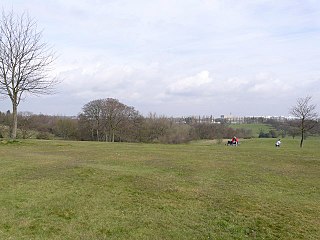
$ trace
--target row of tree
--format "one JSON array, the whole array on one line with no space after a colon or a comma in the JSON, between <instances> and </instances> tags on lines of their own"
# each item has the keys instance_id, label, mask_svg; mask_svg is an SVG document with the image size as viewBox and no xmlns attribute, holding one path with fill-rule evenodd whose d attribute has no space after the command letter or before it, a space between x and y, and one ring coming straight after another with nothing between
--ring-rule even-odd
<instances>
[{"instance_id":1,"label":"row of tree","mask_svg":"<svg viewBox=\"0 0 320 240\"><path fill-rule=\"evenodd\" d=\"M117 142L121 141L128 142L138 142L181 143L201 139L217 139L230 138L235 135L242 138L248 138L252 136L252 131L243 129L233 129L226 124L194 123L181 123L172 118L150 114L146 117L142 116L137 110L124 104L113 98L108 98L91 101L83 106L82 111L76 118L56 116L36 115L26 112L18 115L18 126L17 137L26 138L34 137L47 139L57 137L64 139L98 141ZM0 136L5 137L9 137L9 131L12 127L12 115L9 111L5 113L0 113Z\"/></svg>"},{"instance_id":2,"label":"row of tree","mask_svg":"<svg viewBox=\"0 0 320 240\"><path fill-rule=\"evenodd\" d=\"M175 118L170 118L153 114L145 117L132 107L126 105L113 98L101 99L91 101L83 106L81 113L76 117L49 116L43 115L36 115L26 112L18 114L18 137L25 138L35 137L45 139L59 138L68 140L79 140L117 142L137 142L182 143L194 140L205 139L217 139L219 140L236 136L240 138L249 138L253 136L252 131L242 128L233 129L228 123L192 122L183 122L179 121ZM306 133L315 134L320 132L320 127L316 120L303 120L304 128L301 127L302 121L298 119L294 120L282 122L270 120L266 123L270 125L274 128L266 133L260 132L259 137L276 137L280 136L284 137L288 135L294 137L300 134L303 129L303 136L305 139ZM5 113L0 113L0 137L9 137L9 131L12 127L12 115L9 111Z\"/></svg>"}]
</instances>

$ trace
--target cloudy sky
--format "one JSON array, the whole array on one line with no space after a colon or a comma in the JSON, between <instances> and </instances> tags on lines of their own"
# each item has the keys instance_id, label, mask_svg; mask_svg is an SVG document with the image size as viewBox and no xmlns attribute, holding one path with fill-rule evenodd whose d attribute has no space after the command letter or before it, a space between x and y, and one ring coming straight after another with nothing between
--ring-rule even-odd
<instances>
[{"instance_id":1,"label":"cloudy sky","mask_svg":"<svg viewBox=\"0 0 320 240\"><path fill-rule=\"evenodd\" d=\"M17 13L26 12L37 21L39 30L43 30L43 40L55 49L57 57L52 74L61 80L54 95L35 97L29 96L19 105L19 110L37 113L65 115L78 115L83 105L92 100L109 97L114 98L146 115L151 112L169 116L210 115L217 116L229 114L240 116L257 115L288 115L288 109L295 104L297 98L311 95L314 103L320 106L320 1L314 0L148 0L1 0L0 6L6 11L13 9ZM11 108L8 100L0 100L0 110L5 111Z\"/></svg>"}]
</instances>

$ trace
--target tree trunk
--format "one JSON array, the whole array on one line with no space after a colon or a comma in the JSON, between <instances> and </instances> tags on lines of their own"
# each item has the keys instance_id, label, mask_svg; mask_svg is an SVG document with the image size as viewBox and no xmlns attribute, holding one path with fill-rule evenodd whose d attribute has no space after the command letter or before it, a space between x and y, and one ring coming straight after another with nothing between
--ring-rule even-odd
<instances>
[{"instance_id":1,"label":"tree trunk","mask_svg":"<svg viewBox=\"0 0 320 240\"><path fill-rule=\"evenodd\" d=\"M302 118L301 123L301 136L300 147L301 149L303 145L304 135L305 130L304 123L304 118Z\"/></svg>"},{"instance_id":2,"label":"tree trunk","mask_svg":"<svg viewBox=\"0 0 320 240\"><path fill-rule=\"evenodd\" d=\"M302 132L300 144L300 148L302 148L303 144L304 136L304 132L302 129Z\"/></svg>"},{"instance_id":3,"label":"tree trunk","mask_svg":"<svg viewBox=\"0 0 320 240\"><path fill-rule=\"evenodd\" d=\"M94 140L94 130L95 129L91 128L91 138L93 142Z\"/></svg>"},{"instance_id":4,"label":"tree trunk","mask_svg":"<svg viewBox=\"0 0 320 240\"><path fill-rule=\"evenodd\" d=\"M12 104L13 106L13 122L11 136L12 139L16 139L17 133L17 104L13 102Z\"/></svg>"}]
</instances>

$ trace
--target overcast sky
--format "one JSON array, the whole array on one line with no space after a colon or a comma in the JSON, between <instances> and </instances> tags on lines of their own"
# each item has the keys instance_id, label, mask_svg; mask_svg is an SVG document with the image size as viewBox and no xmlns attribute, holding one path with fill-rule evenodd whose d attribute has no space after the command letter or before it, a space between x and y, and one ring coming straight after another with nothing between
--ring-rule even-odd
<instances>
[{"instance_id":1,"label":"overcast sky","mask_svg":"<svg viewBox=\"0 0 320 240\"><path fill-rule=\"evenodd\" d=\"M57 57L52 74L62 80L54 95L37 97L27 96L19 106L19 110L37 113L64 115L77 115L85 104L92 100L103 98L115 98L146 115L150 112L170 116L209 115L217 116L230 114L238 116L261 115L289 115L288 110L296 101L298 97L312 96L314 104L320 105L320 1L315 0L117 0L2 0L0 4L5 11L13 9L16 13L26 12L37 21L39 30L43 30L43 40L55 49ZM5 111L12 108L7 100L0 100L0 110Z\"/></svg>"}]
</instances>

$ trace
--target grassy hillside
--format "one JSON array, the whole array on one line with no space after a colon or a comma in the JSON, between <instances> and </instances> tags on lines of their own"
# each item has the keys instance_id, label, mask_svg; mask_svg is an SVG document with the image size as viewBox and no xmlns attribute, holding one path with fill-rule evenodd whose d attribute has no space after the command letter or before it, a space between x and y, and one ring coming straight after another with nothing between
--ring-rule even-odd
<instances>
[{"instance_id":1,"label":"grassy hillside","mask_svg":"<svg viewBox=\"0 0 320 240\"><path fill-rule=\"evenodd\" d=\"M239 128L250 130L252 131L253 137L258 137L261 130L265 133L268 133L269 131L274 129L271 125L265 124L231 124L230 127L234 129L241 129Z\"/></svg>"},{"instance_id":2,"label":"grassy hillside","mask_svg":"<svg viewBox=\"0 0 320 240\"><path fill-rule=\"evenodd\" d=\"M319 139L307 139L303 149L299 149L299 140L285 139L281 148L275 149L273 139L256 139L243 141L239 147L228 147L222 144L212 144L208 142L184 145L136 144L26 140L19 142L1 141L0 146L0 239L317 239L320 234L320 188L320 162Z\"/></svg>"}]
</instances>

